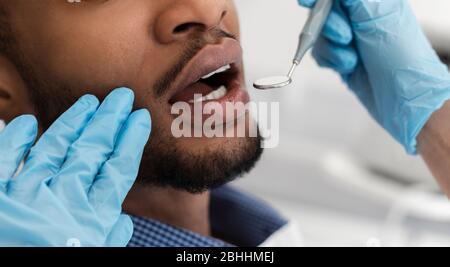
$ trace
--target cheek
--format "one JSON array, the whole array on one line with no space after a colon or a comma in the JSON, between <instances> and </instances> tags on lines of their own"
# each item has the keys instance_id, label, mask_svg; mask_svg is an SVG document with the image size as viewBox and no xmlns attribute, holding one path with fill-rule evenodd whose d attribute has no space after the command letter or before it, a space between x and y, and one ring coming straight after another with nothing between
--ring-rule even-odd
<instances>
[{"instance_id":1,"label":"cheek","mask_svg":"<svg viewBox=\"0 0 450 267\"><path fill-rule=\"evenodd\" d=\"M130 20L130 15L124 15L124 19L117 18L113 21L102 21L102 23L92 23L96 27L89 27L89 24L81 25L70 32L58 37L52 44L53 48L47 49L48 57L48 69L41 75L54 76L57 80L77 85L80 89L89 88L89 92L102 96L104 91L121 86L126 86L134 89L139 94L149 90L156 80L160 78L177 59L176 52L181 47L162 47L152 39L148 24L148 18L137 18Z\"/></svg>"},{"instance_id":2,"label":"cheek","mask_svg":"<svg viewBox=\"0 0 450 267\"><path fill-rule=\"evenodd\" d=\"M239 38L240 38L240 28L238 14L234 1L229 1L228 3L229 7L229 11L224 21L224 24L227 30L234 34Z\"/></svg>"},{"instance_id":3,"label":"cheek","mask_svg":"<svg viewBox=\"0 0 450 267\"><path fill-rule=\"evenodd\" d=\"M110 33L104 30L98 29L95 30L83 29L78 30L70 35L77 38L67 38L58 42L58 46L49 57L50 61L49 66L52 72L59 78L66 81L81 82L102 83L100 84L109 83L113 84L126 82L126 77L134 76L138 68L142 63L146 49L145 40L140 40L135 35L132 39L133 32L123 33Z\"/></svg>"},{"instance_id":4,"label":"cheek","mask_svg":"<svg viewBox=\"0 0 450 267\"><path fill-rule=\"evenodd\" d=\"M139 7L132 5L127 8L122 8L123 12L117 12L117 6L112 4L113 8L105 8L94 12L90 10L76 10L71 17L63 12L53 15L47 24L44 31L33 39L40 39L38 43L44 44L37 49L32 49L35 61L43 71L40 75L69 83L75 83L80 86L89 86L102 85L107 86L124 85L129 81L135 80L142 68L146 63L146 59L156 53L156 49L149 33L149 22L152 15L137 11ZM130 15L130 11L134 13L134 16ZM55 21L62 21L56 24Z\"/></svg>"}]
</instances>

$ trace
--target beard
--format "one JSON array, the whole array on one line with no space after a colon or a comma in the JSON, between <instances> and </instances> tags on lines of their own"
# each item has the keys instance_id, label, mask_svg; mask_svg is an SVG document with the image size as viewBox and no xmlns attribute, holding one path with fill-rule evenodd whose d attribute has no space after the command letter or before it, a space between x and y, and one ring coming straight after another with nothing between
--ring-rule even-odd
<instances>
[{"instance_id":1,"label":"beard","mask_svg":"<svg viewBox=\"0 0 450 267\"><path fill-rule=\"evenodd\" d=\"M201 151L187 151L181 148L177 139L171 134L169 129L158 128L156 124L153 130L150 140L146 146L141 164L137 183L146 186L168 187L193 193L200 193L223 185L250 171L263 154L261 135L258 133L257 137L233 138L226 139L220 147L214 150L208 148ZM43 76L42 72L37 71L38 62L32 62L20 51L19 46L11 40L12 47L8 54L8 58L14 63L27 86L40 127L41 132L49 128L52 123L80 97L79 88L69 81L62 81L47 72ZM162 77L152 90L157 97L162 95L170 86L169 81L173 81L184 65L206 44L200 39L195 41L188 47L177 65ZM211 33L218 38L231 36L223 32L217 31ZM105 88L105 92L109 92L112 88Z\"/></svg>"},{"instance_id":2,"label":"beard","mask_svg":"<svg viewBox=\"0 0 450 267\"><path fill-rule=\"evenodd\" d=\"M165 138L161 138L158 131L154 131L149 144L145 149L140 169L138 184L162 187L169 187L194 193L200 193L223 185L230 182L248 172L253 168L263 153L263 149L261 145L262 141L260 134L256 137L234 138L225 138L224 142L219 149L210 149L206 148L201 151L187 151L177 144L178 140L169 134Z\"/></svg>"}]
</instances>

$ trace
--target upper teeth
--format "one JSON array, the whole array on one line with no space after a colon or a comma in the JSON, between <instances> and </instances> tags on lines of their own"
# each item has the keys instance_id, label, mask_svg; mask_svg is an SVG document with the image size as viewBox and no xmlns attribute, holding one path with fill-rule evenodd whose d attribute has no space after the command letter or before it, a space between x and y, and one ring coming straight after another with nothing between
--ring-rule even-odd
<instances>
[{"instance_id":1,"label":"upper teeth","mask_svg":"<svg viewBox=\"0 0 450 267\"><path fill-rule=\"evenodd\" d=\"M202 79L207 79L211 77L216 74L224 72L230 69L232 67L229 65L230 64L226 65L202 77Z\"/></svg>"},{"instance_id":2,"label":"upper teeth","mask_svg":"<svg viewBox=\"0 0 450 267\"><path fill-rule=\"evenodd\" d=\"M195 95L193 100L189 101L191 103L195 103L207 101L216 100L220 99L226 95L227 93L227 89L225 86L221 86L216 90L213 91L207 95L202 97L201 94L197 94Z\"/></svg>"}]
</instances>

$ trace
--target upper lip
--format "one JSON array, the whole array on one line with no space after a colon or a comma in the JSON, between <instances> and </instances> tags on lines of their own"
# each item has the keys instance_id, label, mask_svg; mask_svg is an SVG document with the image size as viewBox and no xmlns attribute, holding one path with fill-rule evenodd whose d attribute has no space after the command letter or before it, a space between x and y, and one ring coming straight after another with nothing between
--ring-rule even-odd
<instances>
[{"instance_id":1,"label":"upper lip","mask_svg":"<svg viewBox=\"0 0 450 267\"><path fill-rule=\"evenodd\" d=\"M198 52L196 56L185 66L176 79L171 89L171 98L184 89L200 80L204 76L226 65L231 65L235 68L239 68L242 62L242 49L238 41L228 38L223 40L220 44L212 45L208 45Z\"/></svg>"}]
</instances>

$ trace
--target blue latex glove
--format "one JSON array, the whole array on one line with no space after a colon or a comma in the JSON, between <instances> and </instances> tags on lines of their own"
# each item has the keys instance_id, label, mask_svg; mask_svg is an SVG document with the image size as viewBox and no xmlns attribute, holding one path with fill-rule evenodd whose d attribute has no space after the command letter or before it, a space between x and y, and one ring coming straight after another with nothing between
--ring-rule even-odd
<instances>
[{"instance_id":1,"label":"blue latex glove","mask_svg":"<svg viewBox=\"0 0 450 267\"><path fill-rule=\"evenodd\" d=\"M134 182L137 175L143 150L150 133L150 116L147 110L141 110L131 113L134 96L130 89L117 89L110 94L99 108L99 102L94 96L88 95L83 97L57 120L42 136L36 145L30 149L37 135L37 123L35 117L27 115L19 117L10 123L0 134L0 246L126 246L132 236L133 226L130 218L121 212L123 201ZM30 150L30 153L22 170L17 177L13 177L20 163Z\"/></svg>"},{"instance_id":2,"label":"blue latex glove","mask_svg":"<svg viewBox=\"0 0 450 267\"><path fill-rule=\"evenodd\" d=\"M446 66L441 62L422 31L409 5L407 0L384 0L380 1L366 0L336 0L331 14L324 28L323 35L314 48L313 55L321 66L332 68L341 74L343 78L377 121L412 154L416 153L417 137L433 112L442 107L446 100L450 99L450 75ZM298 0L301 5L311 7L316 0Z\"/></svg>"}]
</instances>

